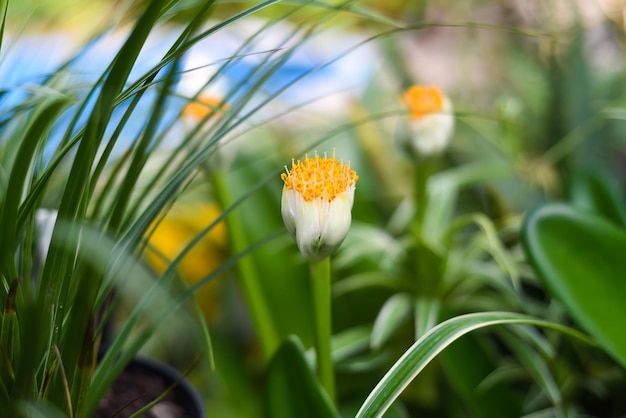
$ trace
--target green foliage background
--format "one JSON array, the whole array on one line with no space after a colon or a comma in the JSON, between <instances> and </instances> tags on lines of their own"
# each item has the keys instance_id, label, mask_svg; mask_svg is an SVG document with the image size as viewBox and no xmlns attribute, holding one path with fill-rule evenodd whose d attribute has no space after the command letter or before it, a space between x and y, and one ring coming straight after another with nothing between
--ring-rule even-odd
<instances>
[{"instance_id":1,"label":"green foliage background","mask_svg":"<svg viewBox=\"0 0 626 418\"><path fill-rule=\"evenodd\" d=\"M64 64L38 85L28 86L25 100L2 111L0 129L1 348L0 405L28 416L88 416L126 361L138 353L157 357L184 371L199 391L210 417L311 416L545 417L624 416L626 341L621 327L625 264L624 151L624 22L617 2L511 1L486 0L465 2L335 1L200 2L196 1L9 1L2 53L11 54L11 43L23 35L68 31L84 44L101 30L118 28L129 36L89 89L96 105L78 93ZM281 174L292 159L315 152L334 152L359 173L351 231L332 261L333 356L338 401L330 402L314 376L314 333L308 267L281 224ZM190 103L225 79L230 59L208 63L216 72L187 95L175 90L186 51L255 18L267 25L241 41L241 52L258 54L258 79L222 92L226 107L179 131L183 109L171 127L158 124L173 98ZM442 156L412 162L399 153L395 141L407 132L408 115L397 98L411 84L440 85L454 104L456 127L450 146ZM267 92L272 78L295 53L314 50L323 61L286 90L296 90L310 78L339 76L325 69L333 59L347 63L346 85L362 66L372 67L364 83L328 108ZM181 243L179 257L161 254L169 266L162 272L145 263L144 253L158 247L149 235L179 207L195 208L211 204L220 214L217 219L200 219ZM182 29L153 67L135 76L136 57L152 32ZM40 266L36 265L37 209L59 210L50 251ZM186 257L217 263L191 282L180 270ZM109 154L128 120L142 127L118 154ZM256 36L287 27L272 38L274 50L246 51ZM358 62L344 45L373 49L373 62ZM212 248L203 239L224 224L228 237ZM222 142L236 143L237 152L216 163ZM59 128L63 139L47 160L43 152ZM111 349L97 367L94 356L103 337ZM169 135L180 136L173 149L162 142ZM110 116L120 109L125 119L116 123ZM199 314L209 303L214 317ZM66 111L75 119L63 126ZM200 288L212 289L202 300Z\"/></svg>"}]
</instances>

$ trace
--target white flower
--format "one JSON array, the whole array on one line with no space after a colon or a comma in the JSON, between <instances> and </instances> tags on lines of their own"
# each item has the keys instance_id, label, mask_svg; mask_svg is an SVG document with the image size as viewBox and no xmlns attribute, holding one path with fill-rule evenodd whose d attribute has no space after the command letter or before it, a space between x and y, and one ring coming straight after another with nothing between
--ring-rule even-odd
<instances>
[{"instance_id":1,"label":"white flower","mask_svg":"<svg viewBox=\"0 0 626 418\"><path fill-rule=\"evenodd\" d=\"M351 211L354 199L355 185L358 177L349 165L335 160L334 156L330 158L321 158L316 154L314 158L306 157L304 161L292 161L292 167L280 176L284 182L281 206L281 212L283 220L288 231L295 240L300 251L304 257L311 261L321 260L331 254L340 246L347 234L351 223Z\"/></svg>"},{"instance_id":2,"label":"white flower","mask_svg":"<svg viewBox=\"0 0 626 418\"><path fill-rule=\"evenodd\" d=\"M409 154L412 158L439 154L447 148L454 129L454 120L452 104L448 98L437 87L416 85L410 87L401 97L401 101L409 108L409 135L403 135L399 137L400 147Z\"/></svg>"}]
</instances>

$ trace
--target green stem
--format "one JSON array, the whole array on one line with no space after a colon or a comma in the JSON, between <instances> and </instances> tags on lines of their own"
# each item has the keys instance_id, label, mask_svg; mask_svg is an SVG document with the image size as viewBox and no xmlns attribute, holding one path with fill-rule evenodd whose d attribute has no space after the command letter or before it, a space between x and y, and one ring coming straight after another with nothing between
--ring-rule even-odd
<instances>
[{"instance_id":1,"label":"green stem","mask_svg":"<svg viewBox=\"0 0 626 418\"><path fill-rule=\"evenodd\" d=\"M320 382L325 389L332 402L335 403L335 388L333 364L331 354L331 290L330 267L330 258L326 256L323 260L310 262L310 276L313 301L315 336L315 343L317 362L317 371Z\"/></svg>"},{"instance_id":2,"label":"green stem","mask_svg":"<svg viewBox=\"0 0 626 418\"><path fill-rule=\"evenodd\" d=\"M414 238L413 259L413 265L414 269L411 273L415 276L415 289L418 294L432 296L438 292L438 290L442 268L440 257L436 255L428 244L429 242L424 231L424 227L426 223L426 215L429 202L428 186L428 182L435 169L437 161L437 156L432 156L421 161L415 164L414 169L414 189L415 211L411 226L411 232Z\"/></svg>"},{"instance_id":3,"label":"green stem","mask_svg":"<svg viewBox=\"0 0 626 418\"><path fill-rule=\"evenodd\" d=\"M415 212L413 224L413 230L416 235L416 239L421 240L422 230L428 202L427 184L434 167L433 168L434 162L430 160L424 160L424 161L417 163L414 170L414 188Z\"/></svg>"},{"instance_id":4,"label":"green stem","mask_svg":"<svg viewBox=\"0 0 626 418\"><path fill-rule=\"evenodd\" d=\"M260 284L260 280L258 276L252 259L248 256L240 259L237 264L239 284L248 307L263 352L264 360L269 360L279 344L279 335L273 320ZM225 219L233 252L239 253L247 249L248 241L242 223L237 215L233 210ZM234 202L224 173L215 171L212 175L214 189L217 199L225 210Z\"/></svg>"}]
</instances>

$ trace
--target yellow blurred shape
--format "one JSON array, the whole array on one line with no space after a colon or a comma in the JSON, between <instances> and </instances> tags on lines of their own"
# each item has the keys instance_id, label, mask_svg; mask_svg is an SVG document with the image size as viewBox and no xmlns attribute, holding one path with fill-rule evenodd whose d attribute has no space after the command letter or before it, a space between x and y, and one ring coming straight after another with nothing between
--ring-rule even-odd
<instances>
[{"instance_id":1,"label":"yellow blurred shape","mask_svg":"<svg viewBox=\"0 0 626 418\"><path fill-rule=\"evenodd\" d=\"M531 185L531 186L540 188L543 192L551 195L555 193L559 190L561 183L558 172L555 166L547 160L540 158L526 158L521 158L517 165L517 168L521 178Z\"/></svg>"},{"instance_id":2,"label":"yellow blurred shape","mask_svg":"<svg viewBox=\"0 0 626 418\"><path fill-rule=\"evenodd\" d=\"M197 100L189 102L185 107L183 111L183 116L194 121L199 122L203 120L215 111L220 112L225 111L229 108L223 101L221 97L209 95L199 95Z\"/></svg>"},{"instance_id":3,"label":"yellow blurred shape","mask_svg":"<svg viewBox=\"0 0 626 418\"><path fill-rule=\"evenodd\" d=\"M207 227L220 215L221 211L214 203L199 203L198 204L180 205L172 208L165 218L157 225L149 239L148 247L144 253L148 263L156 273L161 274L166 270L170 263L182 253L186 247L203 229ZM225 260L227 256L227 232L224 222L219 222L195 245L186 253L178 265L177 272L188 285L193 285L209 275L219 267ZM216 319L218 298L217 291L217 280L214 279L196 291L195 298L206 320L211 321Z\"/></svg>"}]
</instances>

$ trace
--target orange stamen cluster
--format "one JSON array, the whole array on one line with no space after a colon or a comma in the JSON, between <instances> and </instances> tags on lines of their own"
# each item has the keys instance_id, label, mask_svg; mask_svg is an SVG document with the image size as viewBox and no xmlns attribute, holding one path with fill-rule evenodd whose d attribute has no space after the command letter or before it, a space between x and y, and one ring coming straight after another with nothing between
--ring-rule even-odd
<instances>
[{"instance_id":1,"label":"orange stamen cluster","mask_svg":"<svg viewBox=\"0 0 626 418\"><path fill-rule=\"evenodd\" d=\"M201 121L203 120L215 111L227 110L228 106L223 103L223 99L217 96L203 95L199 95L196 101L189 102L185 107L183 111L183 115L196 121Z\"/></svg>"},{"instance_id":2,"label":"orange stamen cluster","mask_svg":"<svg viewBox=\"0 0 626 418\"><path fill-rule=\"evenodd\" d=\"M344 164L340 161L335 160L334 156L330 158L321 158L316 154L314 158L310 158L306 156L304 162L292 160L292 168L285 173L281 173L281 177L287 189L295 190L308 202L321 198L331 201L355 184L358 179L356 172L350 168L349 164Z\"/></svg>"},{"instance_id":3,"label":"orange stamen cluster","mask_svg":"<svg viewBox=\"0 0 626 418\"><path fill-rule=\"evenodd\" d=\"M411 117L415 119L420 119L429 114L443 111L444 101L444 96L440 89L434 86L427 86L415 85L406 90L404 94L400 98L403 103L408 107Z\"/></svg>"}]
</instances>

